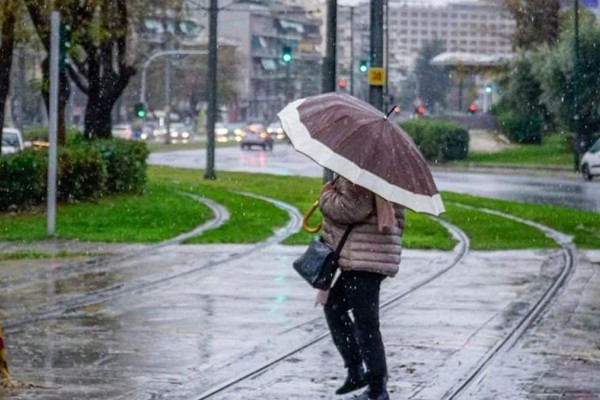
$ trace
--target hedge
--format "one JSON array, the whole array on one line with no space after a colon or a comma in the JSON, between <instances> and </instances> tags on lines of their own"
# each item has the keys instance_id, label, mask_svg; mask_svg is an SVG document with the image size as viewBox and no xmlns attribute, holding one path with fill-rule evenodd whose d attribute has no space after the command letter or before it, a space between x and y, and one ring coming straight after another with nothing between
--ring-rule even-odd
<instances>
[{"instance_id":1,"label":"hedge","mask_svg":"<svg viewBox=\"0 0 600 400\"><path fill-rule=\"evenodd\" d=\"M146 160L148 153L145 143L114 139L91 141L70 141L66 146L59 148L58 159L58 174L57 197L59 201L68 202L82 201L113 193L128 192L143 192L146 181ZM46 150L27 149L21 152L0 157L0 211L13 207L22 208L27 206L39 204L45 201L47 189L47 171L48 159Z\"/></svg>"},{"instance_id":2,"label":"hedge","mask_svg":"<svg viewBox=\"0 0 600 400\"><path fill-rule=\"evenodd\" d=\"M500 131L508 137L511 141L524 144L540 144L542 141L542 133L544 129L544 116L539 113L532 113L528 115L523 113L508 110L506 111L497 112L497 120Z\"/></svg>"},{"instance_id":3,"label":"hedge","mask_svg":"<svg viewBox=\"0 0 600 400\"><path fill-rule=\"evenodd\" d=\"M469 134L466 128L456 123L429 119L413 119L405 122L400 125L413 139L423 155L429 162L443 162L464 159L468 156L469 138Z\"/></svg>"}]
</instances>

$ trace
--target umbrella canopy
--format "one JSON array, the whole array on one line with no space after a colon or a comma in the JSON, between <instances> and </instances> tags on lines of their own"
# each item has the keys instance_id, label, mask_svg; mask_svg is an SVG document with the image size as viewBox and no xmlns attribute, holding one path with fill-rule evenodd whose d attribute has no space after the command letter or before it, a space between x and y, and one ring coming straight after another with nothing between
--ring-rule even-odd
<instances>
[{"instance_id":1,"label":"umbrella canopy","mask_svg":"<svg viewBox=\"0 0 600 400\"><path fill-rule=\"evenodd\" d=\"M445 211L444 207L427 163L409 135L387 119L383 113L369 104L351 96L331 93L295 100L288 104L278 115L282 126L296 150L307 155L320 165L331 170L358 185L368 189L389 201L402 205L415 211L438 215Z\"/></svg>"}]
</instances>

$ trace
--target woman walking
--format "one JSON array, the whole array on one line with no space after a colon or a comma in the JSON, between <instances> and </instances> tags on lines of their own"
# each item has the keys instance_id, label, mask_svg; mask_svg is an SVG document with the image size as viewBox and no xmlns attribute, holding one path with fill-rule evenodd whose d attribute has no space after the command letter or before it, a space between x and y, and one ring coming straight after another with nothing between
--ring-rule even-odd
<instances>
[{"instance_id":1,"label":"woman walking","mask_svg":"<svg viewBox=\"0 0 600 400\"><path fill-rule=\"evenodd\" d=\"M319 207L323 215L323 237L329 247L335 249L348 226L353 225L352 230L342 250L339 261L341 273L329 291L319 291L316 303L323 305L326 318L334 343L342 358L348 375L343 385L336 390L336 394L345 394L369 386L355 399L364 400L386 400L390 398L386 388L387 370L385 351L379 327L379 302L380 284L387 276L392 277L398 272L401 255L401 240L404 224L404 209L387 201L370 191L339 176L334 184L328 183L323 187L319 201Z\"/></svg>"}]
</instances>

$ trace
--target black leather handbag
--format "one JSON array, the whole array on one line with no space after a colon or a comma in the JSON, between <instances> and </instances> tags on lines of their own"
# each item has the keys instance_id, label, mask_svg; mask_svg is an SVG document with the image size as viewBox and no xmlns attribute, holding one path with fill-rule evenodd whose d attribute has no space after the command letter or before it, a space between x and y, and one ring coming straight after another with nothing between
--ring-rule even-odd
<instances>
[{"instance_id":1,"label":"black leather handbag","mask_svg":"<svg viewBox=\"0 0 600 400\"><path fill-rule=\"evenodd\" d=\"M346 240L354 225L349 225L345 231L335 251L325 244L321 236L316 237L312 240L304 254L293 262L293 268L314 288L324 290L329 289L338 266L339 257Z\"/></svg>"}]
</instances>

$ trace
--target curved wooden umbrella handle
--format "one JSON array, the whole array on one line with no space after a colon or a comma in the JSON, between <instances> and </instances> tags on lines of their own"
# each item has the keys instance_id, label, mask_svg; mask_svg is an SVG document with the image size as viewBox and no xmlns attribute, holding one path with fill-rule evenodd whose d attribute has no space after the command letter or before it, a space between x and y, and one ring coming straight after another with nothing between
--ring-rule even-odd
<instances>
[{"instance_id":1,"label":"curved wooden umbrella handle","mask_svg":"<svg viewBox=\"0 0 600 400\"><path fill-rule=\"evenodd\" d=\"M309 227L308 225L308 221L312 215L318 207L319 203L318 199L311 207L304 217L302 221L302 226L305 231L309 233L314 233L318 232L321 228L321 223L320 223L314 227Z\"/></svg>"}]
</instances>

